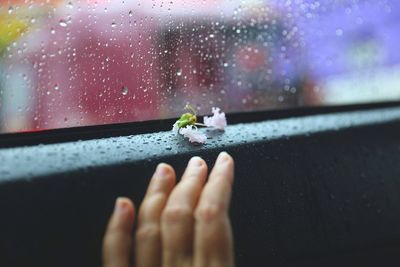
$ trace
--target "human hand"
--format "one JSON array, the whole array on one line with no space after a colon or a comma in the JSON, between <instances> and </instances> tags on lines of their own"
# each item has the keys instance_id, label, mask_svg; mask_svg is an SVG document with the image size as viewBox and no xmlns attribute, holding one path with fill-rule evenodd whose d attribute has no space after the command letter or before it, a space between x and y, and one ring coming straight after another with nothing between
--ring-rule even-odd
<instances>
[{"instance_id":1,"label":"human hand","mask_svg":"<svg viewBox=\"0 0 400 267\"><path fill-rule=\"evenodd\" d=\"M138 214L137 227L133 239L132 234L135 215L134 204L127 198L117 198L114 211L110 219L103 241L103 267L128 267L132 261L136 267L201 267L205 266L220 267L234 267L233 244L233 237L228 212L234 175L234 161L227 153L221 152L207 180L207 166L204 160L198 157L193 157L189 162L180 182L175 187L176 177L173 167L163 163L159 164L151 180Z\"/></svg>"}]
</instances>

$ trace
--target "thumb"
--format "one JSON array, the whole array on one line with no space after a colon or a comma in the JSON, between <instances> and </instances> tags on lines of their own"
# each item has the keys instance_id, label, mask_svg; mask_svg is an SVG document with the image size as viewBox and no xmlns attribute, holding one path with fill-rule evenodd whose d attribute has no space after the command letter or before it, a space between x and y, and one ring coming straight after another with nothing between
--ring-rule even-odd
<instances>
[{"instance_id":1,"label":"thumb","mask_svg":"<svg viewBox=\"0 0 400 267\"><path fill-rule=\"evenodd\" d=\"M135 214L134 206L131 200L127 198L117 198L112 216L111 215L103 241L103 267L129 267L130 263L132 240L132 231Z\"/></svg>"}]
</instances>

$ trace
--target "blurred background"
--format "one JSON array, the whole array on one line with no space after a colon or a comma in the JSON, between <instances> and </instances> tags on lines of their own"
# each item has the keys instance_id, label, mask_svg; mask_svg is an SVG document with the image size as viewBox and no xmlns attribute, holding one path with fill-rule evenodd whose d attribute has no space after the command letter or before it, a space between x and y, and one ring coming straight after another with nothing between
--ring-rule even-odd
<instances>
[{"instance_id":1,"label":"blurred background","mask_svg":"<svg viewBox=\"0 0 400 267\"><path fill-rule=\"evenodd\" d=\"M306 106L338 105L400 100L400 4L395 0L322 0L318 1L300 0L167 0L113 0L83 1L45 0L0 0L0 132L37 131L47 129L170 118L180 116L186 103L196 107L201 115L210 113L211 107L216 106L227 112L245 112Z\"/></svg>"}]
</instances>

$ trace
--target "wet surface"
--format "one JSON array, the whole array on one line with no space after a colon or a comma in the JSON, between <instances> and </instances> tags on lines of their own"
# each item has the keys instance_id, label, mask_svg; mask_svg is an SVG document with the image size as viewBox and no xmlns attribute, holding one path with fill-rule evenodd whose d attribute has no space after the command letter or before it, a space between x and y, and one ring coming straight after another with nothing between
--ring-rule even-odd
<instances>
[{"instance_id":1,"label":"wet surface","mask_svg":"<svg viewBox=\"0 0 400 267\"><path fill-rule=\"evenodd\" d=\"M194 154L198 152L212 150L222 150L244 144L262 142L330 131L334 131L371 124L400 120L400 108L389 108L376 111L360 111L341 114L317 115L300 118L284 119L253 123L232 125L227 127L225 131L221 131L209 129L201 129L208 137L205 145L189 143L187 139L170 131L147 134L100 139L57 144L42 145L29 147L0 149L0 183L17 179L32 179L37 177L92 168L129 163L139 161L156 161L160 158L172 156L178 154Z\"/></svg>"}]
</instances>

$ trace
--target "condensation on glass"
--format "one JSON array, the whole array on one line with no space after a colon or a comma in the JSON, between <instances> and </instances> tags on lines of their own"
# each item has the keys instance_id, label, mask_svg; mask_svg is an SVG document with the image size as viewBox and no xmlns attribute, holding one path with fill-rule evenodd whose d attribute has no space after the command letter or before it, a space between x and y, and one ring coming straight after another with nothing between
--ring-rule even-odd
<instances>
[{"instance_id":1,"label":"condensation on glass","mask_svg":"<svg viewBox=\"0 0 400 267\"><path fill-rule=\"evenodd\" d=\"M36 0L32 1L0 0L0 132L32 131L57 128L138 121L177 117L188 102L202 114L208 113L215 105L227 112L242 112L316 105L330 105L393 100L400 100L400 6L397 0L310 1L306 0L201 0L91 1Z\"/></svg>"}]
</instances>

